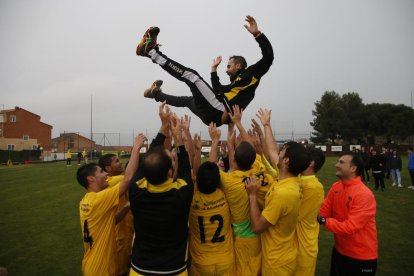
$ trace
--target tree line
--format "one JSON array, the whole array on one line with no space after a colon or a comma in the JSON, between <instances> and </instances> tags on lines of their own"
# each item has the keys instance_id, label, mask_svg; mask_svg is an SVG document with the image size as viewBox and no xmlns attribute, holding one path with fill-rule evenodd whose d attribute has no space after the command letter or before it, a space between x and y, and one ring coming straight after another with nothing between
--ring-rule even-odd
<instances>
[{"instance_id":1,"label":"tree line","mask_svg":"<svg viewBox=\"0 0 414 276\"><path fill-rule=\"evenodd\" d=\"M412 108L402 104L397 105L388 103L376 103L364 104L358 93L350 92L340 95L334 91L326 91L319 101L315 102L315 108L312 110L313 120L310 124L313 128L311 141L315 143L330 143L335 144L335 141L341 140L348 143L365 143L374 144L374 136L382 136L386 138L388 142L406 140L409 136L414 135L414 111Z\"/></svg>"}]
</instances>

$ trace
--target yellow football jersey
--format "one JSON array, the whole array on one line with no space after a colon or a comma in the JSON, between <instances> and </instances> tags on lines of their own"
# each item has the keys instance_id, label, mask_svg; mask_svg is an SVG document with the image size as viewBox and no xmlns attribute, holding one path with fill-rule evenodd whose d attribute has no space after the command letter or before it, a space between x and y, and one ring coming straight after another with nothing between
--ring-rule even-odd
<instances>
[{"instance_id":1,"label":"yellow football jersey","mask_svg":"<svg viewBox=\"0 0 414 276\"><path fill-rule=\"evenodd\" d=\"M318 246L319 224L316 219L317 215L319 214L319 210L324 198L324 191L323 186L315 175L310 176L301 176L301 185L302 197L299 212L298 222L296 228L296 244L298 249L297 260L297 266L306 266L316 262L318 251Z\"/></svg>"},{"instance_id":2,"label":"yellow football jersey","mask_svg":"<svg viewBox=\"0 0 414 276\"><path fill-rule=\"evenodd\" d=\"M82 264L82 268L84 276L105 275L116 275L116 265L115 256L116 244L114 232L115 230L115 215L119 199L119 186L105 189L97 193L93 192L87 192L80 202L79 211L80 209L80 219L83 237L84 253Z\"/></svg>"},{"instance_id":3,"label":"yellow football jersey","mask_svg":"<svg viewBox=\"0 0 414 276\"><path fill-rule=\"evenodd\" d=\"M246 181L252 174L256 175L258 183L260 183L261 187L257 195L259 207L263 209L265 196L270 186L273 184L274 180L272 176L266 172L265 167L261 161L261 157L256 154L256 159L250 170L246 171L242 171L238 170L228 173L221 171L220 172L222 187L231 210L232 223L241 223L249 219L250 219L249 208L249 202L248 195L245 189Z\"/></svg>"},{"instance_id":4,"label":"yellow football jersey","mask_svg":"<svg viewBox=\"0 0 414 276\"><path fill-rule=\"evenodd\" d=\"M233 237L230 218L230 210L224 194L221 189L216 189L216 191L210 194L204 194L195 189L190 211L189 222L189 229L190 251L192 261L200 265L216 265L234 263Z\"/></svg>"},{"instance_id":5,"label":"yellow football jersey","mask_svg":"<svg viewBox=\"0 0 414 276\"><path fill-rule=\"evenodd\" d=\"M133 219L132 212L129 210L123 219L117 224L115 226L116 246L118 270L118 274L124 274L128 272L130 268L131 256L131 251L134 232ZM116 176L106 177L110 187L114 186L121 183L124 178L124 175L118 175ZM119 199L118 211L123 208L128 200L128 193L123 194Z\"/></svg>"},{"instance_id":6,"label":"yellow football jersey","mask_svg":"<svg viewBox=\"0 0 414 276\"><path fill-rule=\"evenodd\" d=\"M299 213L300 201L301 196L299 178L297 177L292 177L281 180L271 187L266 197L265 203L265 207L262 214L268 222L272 225L265 231L261 235L263 267L270 268L282 266L290 264L295 260L297 251L294 242L295 229Z\"/></svg>"}]
</instances>

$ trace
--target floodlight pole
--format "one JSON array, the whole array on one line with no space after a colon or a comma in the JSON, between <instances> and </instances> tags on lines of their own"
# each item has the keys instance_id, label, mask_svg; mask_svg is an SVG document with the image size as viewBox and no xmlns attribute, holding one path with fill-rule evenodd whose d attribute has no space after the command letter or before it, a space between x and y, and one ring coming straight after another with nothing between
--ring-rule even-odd
<instances>
[{"instance_id":1,"label":"floodlight pole","mask_svg":"<svg viewBox=\"0 0 414 276\"><path fill-rule=\"evenodd\" d=\"M92 122L92 94L91 94L90 111L91 111L90 118L90 138L91 142L90 151L90 160L93 160L93 130L92 125L93 127Z\"/></svg>"}]
</instances>

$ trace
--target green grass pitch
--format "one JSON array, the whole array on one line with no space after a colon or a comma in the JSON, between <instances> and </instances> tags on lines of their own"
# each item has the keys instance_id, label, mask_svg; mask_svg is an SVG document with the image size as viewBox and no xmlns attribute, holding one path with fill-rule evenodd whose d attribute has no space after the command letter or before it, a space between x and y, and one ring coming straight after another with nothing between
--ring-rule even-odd
<instances>
[{"instance_id":1,"label":"green grass pitch","mask_svg":"<svg viewBox=\"0 0 414 276\"><path fill-rule=\"evenodd\" d=\"M11 167L0 166L0 267L6 267L11 275L81 275L81 262L83 251L78 209L79 202L85 191L76 181L75 176L77 165L67 167L63 161L57 163L25 165L18 165ZM410 179L406 168L407 158L403 157L402 181L404 188L391 187L391 180L386 180L386 192L375 192L377 203L377 222L379 246L378 275L414 275L414 263L412 259L414 255L414 190L407 188ZM319 252L316 275L329 275L330 257L333 242L333 234L321 229L319 240ZM337 158L329 157L318 176L325 187L325 195L336 180L334 166ZM366 184L372 188L373 181Z\"/></svg>"}]
</instances>

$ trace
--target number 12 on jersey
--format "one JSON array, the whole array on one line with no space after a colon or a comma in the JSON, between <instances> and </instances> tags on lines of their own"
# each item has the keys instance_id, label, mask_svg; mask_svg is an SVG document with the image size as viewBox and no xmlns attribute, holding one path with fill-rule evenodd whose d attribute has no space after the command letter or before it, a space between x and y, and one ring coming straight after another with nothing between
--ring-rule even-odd
<instances>
[{"instance_id":1,"label":"number 12 on jersey","mask_svg":"<svg viewBox=\"0 0 414 276\"><path fill-rule=\"evenodd\" d=\"M210 217L209 221L206 223L210 222L210 224L215 224L217 220L218 224L217 227L213 236L211 240L212 243L223 242L225 239L224 235L220 236L223 226L223 217L220 215L214 215ZM200 235L200 239L201 243L206 243L206 229L204 221L205 217L201 216L198 216L198 220ZM212 227L208 227L209 230Z\"/></svg>"}]
</instances>

